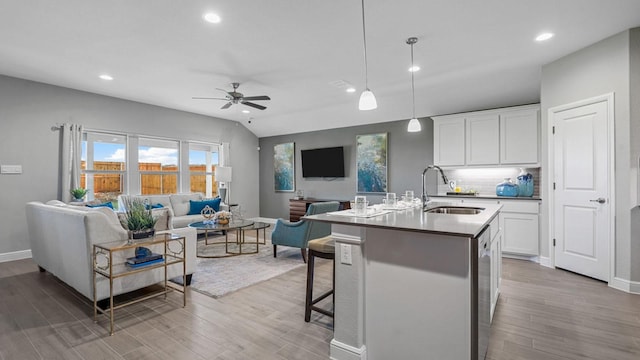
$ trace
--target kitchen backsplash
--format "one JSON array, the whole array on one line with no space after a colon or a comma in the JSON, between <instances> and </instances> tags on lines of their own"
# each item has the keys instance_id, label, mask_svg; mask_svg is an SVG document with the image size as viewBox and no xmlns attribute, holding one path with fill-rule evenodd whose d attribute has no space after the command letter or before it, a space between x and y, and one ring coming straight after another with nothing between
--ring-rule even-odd
<instances>
[{"instance_id":1,"label":"kitchen backsplash","mask_svg":"<svg viewBox=\"0 0 640 360\"><path fill-rule=\"evenodd\" d=\"M463 192L475 191L481 196L496 196L496 186L506 178L510 178L513 183L517 185L517 177L520 172L520 168L461 168L463 169L443 170L449 180L455 180L458 186L460 186ZM532 174L534 182L534 192L533 197L540 197L540 188L541 168L525 168L526 171ZM443 195L452 190L448 186L438 182L438 194Z\"/></svg>"}]
</instances>

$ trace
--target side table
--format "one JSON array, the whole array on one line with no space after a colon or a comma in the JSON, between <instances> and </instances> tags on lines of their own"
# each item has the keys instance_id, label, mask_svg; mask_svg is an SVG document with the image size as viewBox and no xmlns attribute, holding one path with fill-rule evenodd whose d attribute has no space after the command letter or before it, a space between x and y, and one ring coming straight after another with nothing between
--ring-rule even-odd
<instances>
[{"instance_id":1,"label":"side table","mask_svg":"<svg viewBox=\"0 0 640 360\"><path fill-rule=\"evenodd\" d=\"M129 242L120 241L103 243L93 245L93 288L94 310L94 322L97 322L97 312L107 315L110 320L110 335L114 335L114 310L151 298L166 294L171 291L180 291L183 295L183 307L186 307L186 295L185 286L186 282L185 237L167 233L157 235L148 239ZM115 279L130 276L159 268L164 268L164 276L163 287L159 290L140 297L115 305L114 300L113 287ZM134 254L135 247L156 245L154 244L163 244L163 261L134 268L130 268L123 262L114 262L114 254L122 252ZM96 290L97 276L102 276L109 279L109 309L98 308ZM182 274L183 282L182 286L168 282L167 266L182 263Z\"/></svg>"}]
</instances>

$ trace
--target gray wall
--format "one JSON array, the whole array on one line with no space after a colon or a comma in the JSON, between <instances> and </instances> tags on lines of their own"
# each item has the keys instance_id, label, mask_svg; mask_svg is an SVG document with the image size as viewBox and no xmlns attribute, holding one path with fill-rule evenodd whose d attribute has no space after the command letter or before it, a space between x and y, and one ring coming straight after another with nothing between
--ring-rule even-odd
<instances>
[{"instance_id":1,"label":"gray wall","mask_svg":"<svg viewBox=\"0 0 640 360\"><path fill-rule=\"evenodd\" d=\"M24 172L20 175L0 175L0 255L12 252L30 249L25 218L25 203L32 200L45 201L58 198L59 172L60 132L50 130L53 125L67 122L81 124L88 128L189 140L230 143L230 164L233 168L233 181L230 186L233 201L239 203L249 216L258 216L258 168L257 137L238 123L150 105L4 76L0 76L0 164L21 164Z\"/></svg>"},{"instance_id":2,"label":"gray wall","mask_svg":"<svg viewBox=\"0 0 640 360\"><path fill-rule=\"evenodd\" d=\"M418 197L421 192L421 171L433 161L433 123L430 118L420 119L423 130L417 133L407 133L406 128L409 120L398 121L312 132L260 138L260 214L265 217L289 219L289 200L296 194L289 192L274 192L273 145L290 142L295 142L295 161L296 189L303 189L305 197L313 198L346 200L353 199L356 193L356 135L388 132L388 191L399 194L412 189ZM300 150L313 148L344 146L345 154L345 178L326 180L315 178L302 178ZM382 195L365 194L372 203L379 203L382 199ZM433 184L431 192L435 189L435 175L428 180Z\"/></svg>"},{"instance_id":3,"label":"gray wall","mask_svg":"<svg viewBox=\"0 0 640 360\"><path fill-rule=\"evenodd\" d=\"M632 254L630 260L630 280L640 282L640 208L636 205L640 205L640 171L639 167L640 157L640 28L635 28L630 31L629 44L630 66L630 76L629 74L630 88L630 172L635 175L635 181L631 180L630 187L636 187L636 192L631 192L637 196L629 200L632 202L628 205L634 207L631 209L630 220L631 224L630 231L630 254Z\"/></svg>"},{"instance_id":4,"label":"gray wall","mask_svg":"<svg viewBox=\"0 0 640 360\"><path fill-rule=\"evenodd\" d=\"M637 183L630 181L631 174L637 174L637 166L639 140L638 133L638 104L634 105L633 121L630 110L633 101L638 102L638 65L634 64L633 84L631 84L630 61L630 42L633 37L634 49L633 59L638 59L638 30L620 33L544 66L542 70L541 96L543 136L542 146L543 154L543 168L548 168L548 109L557 106L600 95L611 92L615 93L615 215L615 237L616 253L615 276L627 280L640 280L640 269L637 264L640 259L640 239L637 227L631 233L631 208L637 204L637 199L631 199L630 194L636 194ZM549 203L544 203L543 213L541 251L543 256L549 256L548 238L549 224L547 217ZM640 219L635 215L634 223L638 223ZM629 89L633 89L634 98ZM636 263L632 271L632 263Z\"/></svg>"}]
</instances>

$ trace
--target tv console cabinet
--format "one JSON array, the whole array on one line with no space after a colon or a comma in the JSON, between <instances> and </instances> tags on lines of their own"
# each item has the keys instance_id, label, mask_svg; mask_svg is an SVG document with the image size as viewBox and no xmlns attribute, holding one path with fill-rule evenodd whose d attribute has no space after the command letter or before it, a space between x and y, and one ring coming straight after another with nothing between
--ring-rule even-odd
<instances>
[{"instance_id":1,"label":"tv console cabinet","mask_svg":"<svg viewBox=\"0 0 640 360\"><path fill-rule=\"evenodd\" d=\"M289 202L290 216L289 220L292 222L296 222L300 220L300 218L304 216L310 204L318 202L336 201L340 203L339 210L350 209L350 201L325 199L306 198L304 199L290 199Z\"/></svg>"}]
</instances>

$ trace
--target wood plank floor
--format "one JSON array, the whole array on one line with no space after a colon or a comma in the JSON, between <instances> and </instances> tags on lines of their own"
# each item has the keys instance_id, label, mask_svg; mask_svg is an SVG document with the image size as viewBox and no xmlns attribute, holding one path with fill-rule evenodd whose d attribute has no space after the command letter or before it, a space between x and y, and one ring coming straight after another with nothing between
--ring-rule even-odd
<instances>
[{"instance_id":1,"label":"wood plank floor","mask_svg":"<svg viewBox=\"0 0 640 360\"><path fill-rule=\"evenodd\" d=\"M332 320L314 313L311 324L303 321L304 291L306 274L304 268L296 269L273 279L216 299L192 291L188 291L188 306L182 309L179 293L170 294L167 301L160 297L116 311L117 333L108 337L108 322L105 318L94 325L91 304L47 273L40 273L31 260L0 263L0 360L25 359L210 359L214 360L283 359L305 360L328 359L329 343L332 337ZM487 360L552 359L640 359L640 296L628 294L608 288L606 284L561 270L548 269L530 262L505 259L502 294L495 314ZM321 259L318 270L320 286L329 286L331 263Z\"/></svg>"}]
</instances>

